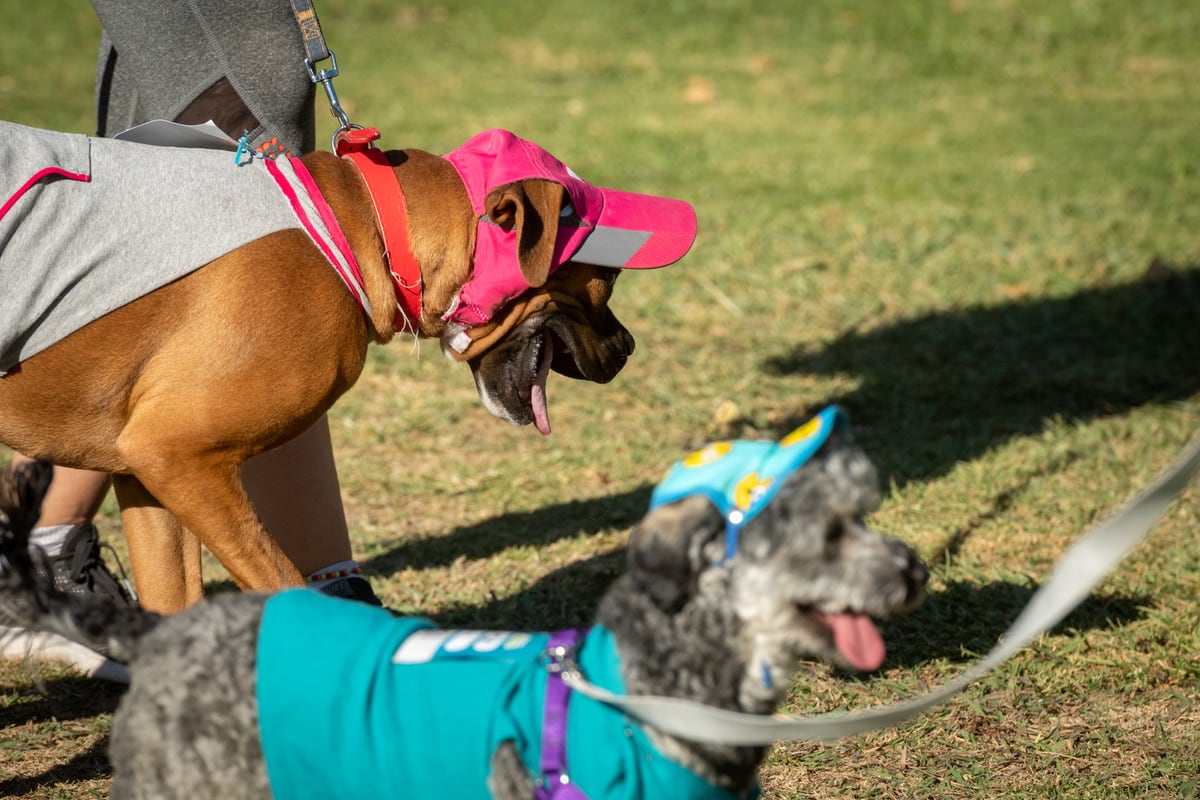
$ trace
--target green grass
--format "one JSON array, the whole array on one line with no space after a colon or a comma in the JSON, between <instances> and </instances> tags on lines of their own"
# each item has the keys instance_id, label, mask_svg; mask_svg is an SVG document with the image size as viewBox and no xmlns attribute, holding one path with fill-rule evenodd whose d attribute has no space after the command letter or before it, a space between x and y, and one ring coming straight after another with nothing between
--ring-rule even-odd
<instances>
[{"instance_id":1,"label":"green grass","mask_svg":"<svg viewBox=\"0 0 1200 800\"><path fill-rule=\"evenodd\" d=\"M354 121L381 128L387 144L445 152L485 127L507 127L545 146L594 183L689 198L701 218L697 246L678 267L621 277L614 308L639 341L637 355L610 386L551 381L552 438L506 427L481 410L468 376L426 344L416 358L406 343L374 351L362 380L331 415L355 547L388 603L453 624L549 627L586 620L604 584L620 569L622 545L662 470L689 448L718 436L777 436L826 402L844 403L889 486L884 506L870 521L911 541L935 566L929 599L917 613L885 624L890 659L877 675L856 679L815 664L801 667L788 710L797 712L866 707L946 682L995 642L1069 543L1155 476L1200 424L1200 140L1200 7L1193 2L973 0L796 3L791 11L749 2L600 3L588 7L452 2L411 5L372 1L319 8L342 71L336 85ZM1190 798L1200 794L1200 507L1193 487L1132 557L1060 626L955 701L900 728L831 743L780 746L763 771L766 797ZM89 700L60 671L0 666L0 794L34 798L103 794L107 769L99 755L114 695ZM0 38L0 118L88 132L97 26L86 3L46 0L9 11ZM119 544L112 505L100 525Z\"/></svg>"}]
</instances>

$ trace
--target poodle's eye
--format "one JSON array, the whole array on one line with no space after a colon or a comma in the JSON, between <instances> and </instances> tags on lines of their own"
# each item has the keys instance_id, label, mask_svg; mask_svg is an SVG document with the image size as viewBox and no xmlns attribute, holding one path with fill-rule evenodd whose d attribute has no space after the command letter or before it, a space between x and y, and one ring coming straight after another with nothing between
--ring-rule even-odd
<instances>
[{"instance_id":1,"label":"poodle's eye","mask_svg":"<svg viewBox=\"0 0 1200 800\"><path fill-rule=\"evenodd\" d=\"M828 558L835 558L839 557L840 545L846 534L846 521L838 517L830 520L827 524L824 537L825 553Z\"/></svg>"}]
</instances>

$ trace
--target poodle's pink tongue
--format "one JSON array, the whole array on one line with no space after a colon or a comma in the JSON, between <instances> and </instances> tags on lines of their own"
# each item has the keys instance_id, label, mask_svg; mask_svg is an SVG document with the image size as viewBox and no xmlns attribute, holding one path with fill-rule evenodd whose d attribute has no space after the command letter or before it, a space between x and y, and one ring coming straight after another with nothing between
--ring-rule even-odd
<instances>
[{"instance_id":1,"label":"poodle's pink tongue","mask_svg":"<svg viewBox=\"0 0 1200 800\"><path fill-rule=\"evenodd\" d=\"M879 668L885 657L886 649L882 638L870 618L866 615L848 612L839 612L831 614L821 614L822 621L831 628L837 649L853 667L861 671L868 672Z\"/></svg>"},{"instance_id":2,"label":"poodle's pink tongue","mask_svg":"<svg viewBox=\"0 0 1200 800\"><path fill-rule=\"evenodd\" d=\"M530 402L536 428L544 436L550 435L551 431L547 408L546 383L554 353L554 347L552 339L548 336L543 336L543 350L540 355L537 373L530 392Z\"/></svg>"}]
</instances>

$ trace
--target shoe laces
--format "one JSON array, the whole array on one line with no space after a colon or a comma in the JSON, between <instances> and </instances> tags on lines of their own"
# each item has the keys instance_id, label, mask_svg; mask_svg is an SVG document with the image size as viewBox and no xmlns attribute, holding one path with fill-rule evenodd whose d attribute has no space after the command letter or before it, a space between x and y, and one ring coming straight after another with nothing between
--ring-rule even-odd
<instances>
[{"instance_id":1,"label":"shoe laces","mask_svg":"<svg viewBox=\"0 0 1200 800\"><path fill-rule=\"evenodd\" d=\"M82 584L91 589L114 595L118 599L125 602L136 601L136 595L117 553L111 545L101 542L94 527L87 523L87 528L73 532L69 537L74 543L69 553L64 553L52 561L60 564L65 563L67 568L64 577L74 584ZM120 572L119 578L110 572L100 555L106 548Z\"/></svg>"}]
</instances>

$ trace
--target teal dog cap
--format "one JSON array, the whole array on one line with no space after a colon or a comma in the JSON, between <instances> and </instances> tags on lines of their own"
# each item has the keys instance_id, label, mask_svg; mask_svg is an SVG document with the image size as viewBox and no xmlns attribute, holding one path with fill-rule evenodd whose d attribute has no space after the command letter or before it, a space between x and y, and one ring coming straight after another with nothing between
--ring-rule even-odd
<instances>
[{"instance_id":1,"label":"teal dog cap","mask_svg":"<svg viewBox=\"0 0 1200 800\"><path fill-rule=\"evenodd\" d=\"M650 509L697 494L706 496L725 517L727 526L726 561L735 554L739 530L766 507L788 477L806 463L825 443L835 430L848 428L850 418L840 406L830 406L778 442L740 440L713 442L673 465L651 495Z\"/></svg>"}]
</instances>

